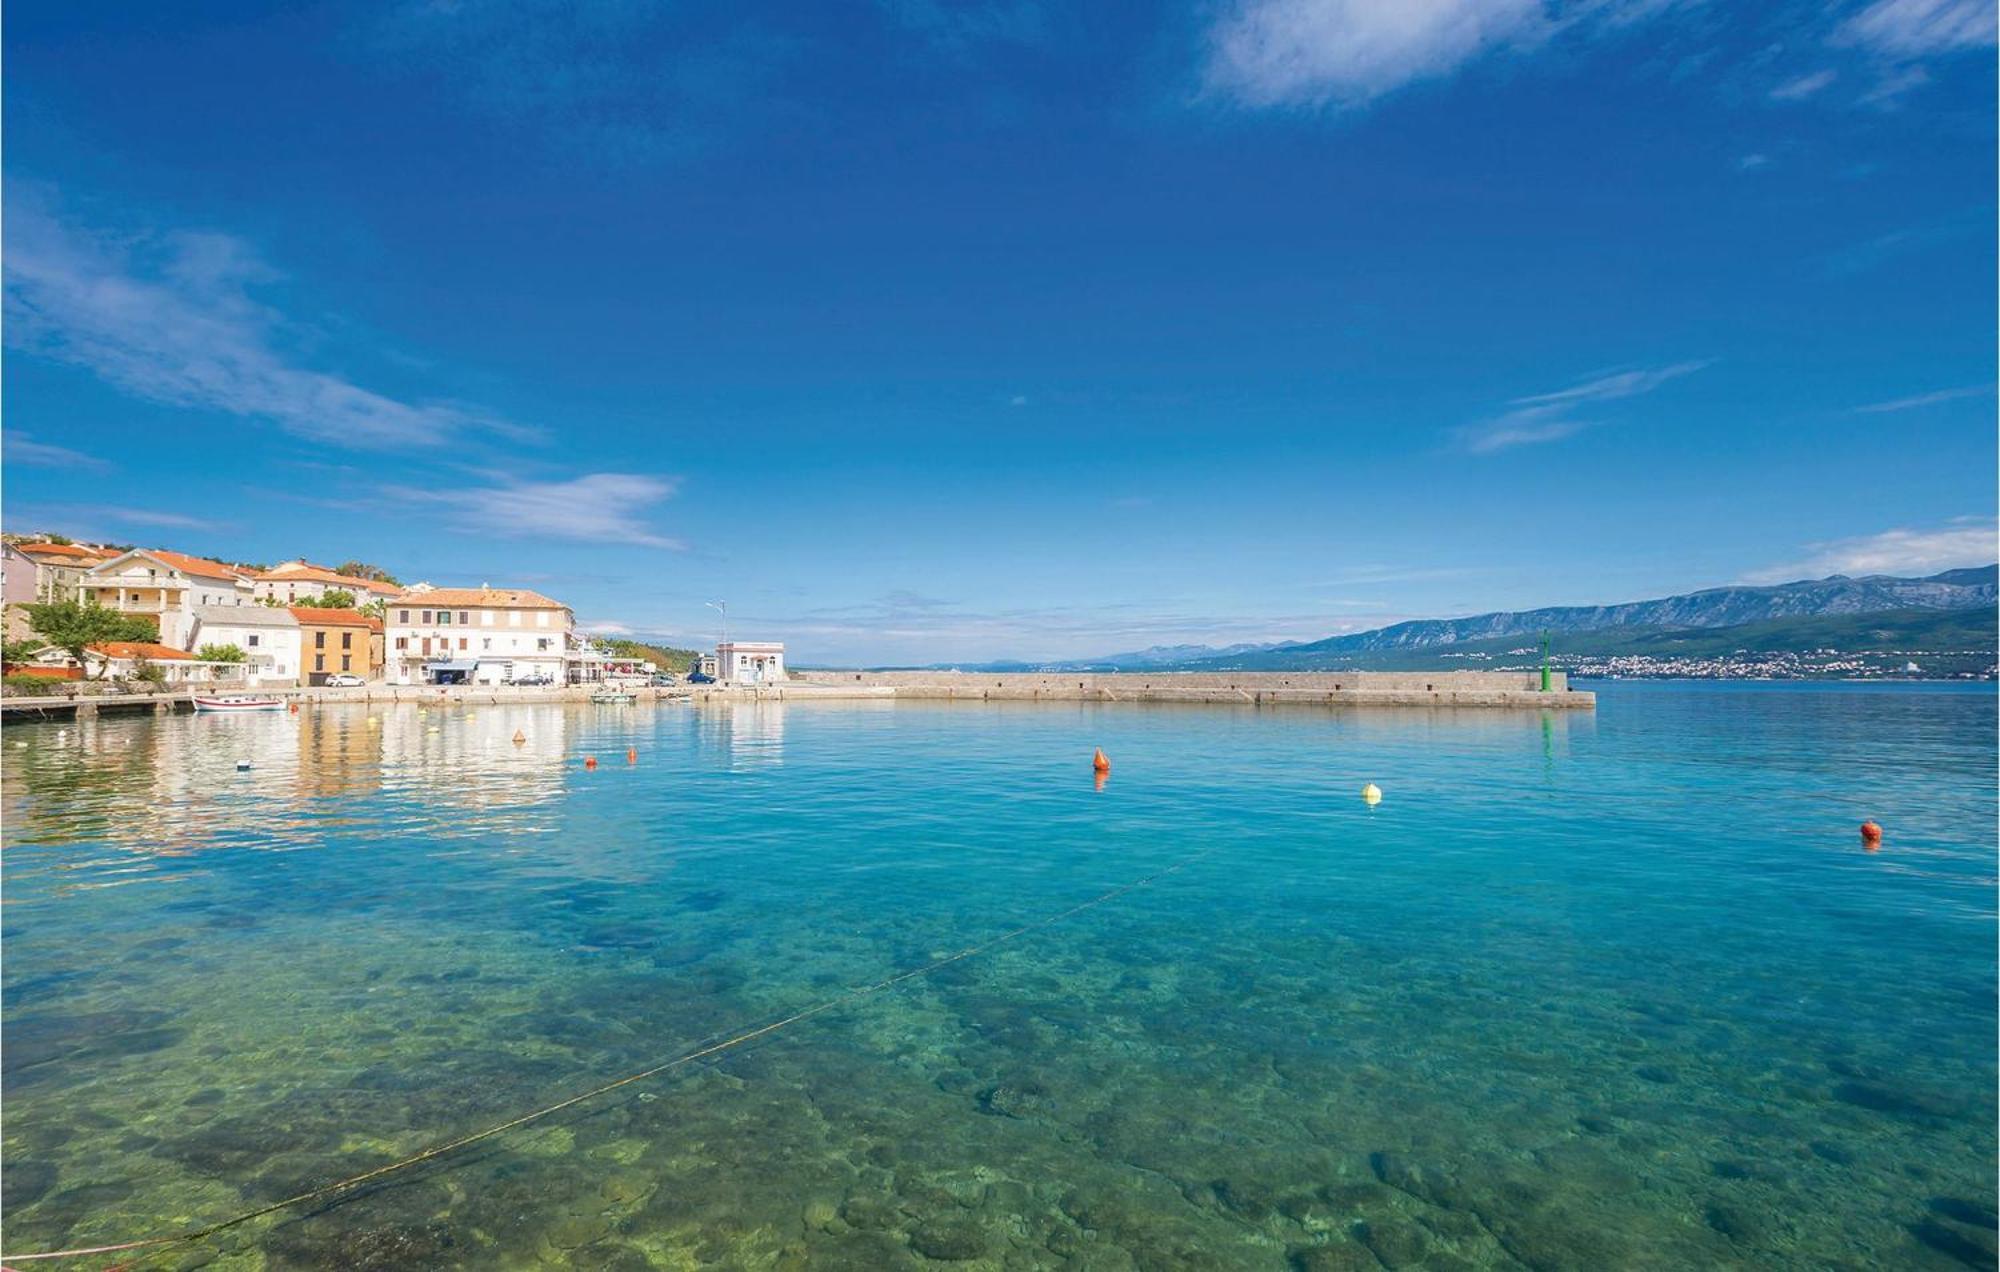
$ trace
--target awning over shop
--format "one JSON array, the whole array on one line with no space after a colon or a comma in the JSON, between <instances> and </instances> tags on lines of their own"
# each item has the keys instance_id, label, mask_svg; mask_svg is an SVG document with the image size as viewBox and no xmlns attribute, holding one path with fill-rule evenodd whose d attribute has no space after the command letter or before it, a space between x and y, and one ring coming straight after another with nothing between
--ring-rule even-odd
<instances>
[{"instance_id":1,"label":"awning over shop","mask_svg":"<svg viewBox=\"0 0 2000 1272\"><path fill-rule=\"evenodd\" d=\"M455 672L470 673L475 670L478 664L478 660L458 660L433 661L426 664L426 669L432 673L445 672Z\"/></svg>"}]
</instances>

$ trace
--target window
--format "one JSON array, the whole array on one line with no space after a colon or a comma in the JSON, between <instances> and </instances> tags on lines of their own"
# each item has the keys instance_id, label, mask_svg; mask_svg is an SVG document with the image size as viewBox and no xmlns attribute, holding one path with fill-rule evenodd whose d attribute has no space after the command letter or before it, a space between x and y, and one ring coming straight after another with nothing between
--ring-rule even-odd
<instances>
[{"instance_id":1,"label":"window","mask_svg":"<svg viewBox=\"0 0 2000 1272\"><path fill-rule=\"evenodd\" d=\"M421 622L427 625L431 623L432 619L432 611L428 610L422 610L420 616Z\"/></svg>"},{"instance_id":2,"label":"window","mask_svg":"<svg viewBox=\"0 0 2000 1272\"><path fill-rule=\"evenodd\" d=\"M439 625L450 625L452 621L452 615L450 611L446 610L441 610L437 612L437 621Z\"/></svg>"},{"instance_id":3,"label":"window","mask_svg":"<svg viewBox=\"0 0 2000 1272\"><path fill-rule=\"evenodd\" d=\"M544 652L548 650L550 642L548 638L537 638L537 650Z\"/></svg>"},{"instance_id":4,"label":"window","mask_svg":"<svg viewBox=\"0 0 2000 1272\"><path fill-rule=\"evenodd\" d=\"M469 625L470 621L469 612L465 611L460 611L458 617L458 621L460 625Z\"/></svg>"},{"instance_id":5,"label":"window","mask_svg":"<svg viewBox=\"0 0 2000 1272\"><path fill-rule=\"evenodd\" d=\"M400 636L396 638L395 647L398 651L408 650L409 645L409 638Z\"/></svg>"},{"instance_id":6,"label":"window","mask_svg":"<svg viewBox=\"0 0 2000 1272\"><path fill-rule=\"evenodd\" d=\"M260 638L258 634L254 633L247 634L247 646L254 649L258 647L260 642Z\"/></svg>"},{"instance_id":7,"label":"window","mask_svg":"<svg viewBox=\"0 0 2000 1272\"><path fill-rule=\"evenodd\" d=\"M315 654L314 659L314 671L322 671L325 669L325 656L322 654Z\"/></svg>"},{"instance_id":8,"label":"window","mask_svg":"<svg viewBox=\"0 0 2000 1272\"><path fill-rule=\"evenodd\" d=\"M410 611L407 609L400 609L398 623L406 625L410 622Z\"/></svg>"},{"instance_id":9,"label":"window","mask_svg":"<svg viewBox=\"0 0 2000 1272\"><path fill-rule=\"evenodd\" d=\"M346 650L352 648L352 632L343 632L341 636L341 649Z\"/></svg>"},{"instance_id":10,"label":"window","mask_svg":"<svg viewBox=\"0 0 2000 1272\"><path fill-rule=\"evenodd\" d=\"M469 645L469 638L465 637L460 637L458 643L459 650L463 651L468 649Z\"/></svg>"},{"instance_id":11,"label":"window","mask_svg":"<svg viewBox=\"0 0 2000 1272\"><path fill-rule=\"evenodd\" d=\"M351 655L343 654L341 658L341 671L347 671L351 670Z\"/></svg>"},{"instance_id":12,"label":"window","mask_svg":"<svg viewBox=\"0 0 2000 1272\"><path fill-rule=\"evenodd\" d=\"M323 649L326 644L326 633L323 631L319 631L314 634L314 640L315 648Z\"/></svg>"}]
</instances>

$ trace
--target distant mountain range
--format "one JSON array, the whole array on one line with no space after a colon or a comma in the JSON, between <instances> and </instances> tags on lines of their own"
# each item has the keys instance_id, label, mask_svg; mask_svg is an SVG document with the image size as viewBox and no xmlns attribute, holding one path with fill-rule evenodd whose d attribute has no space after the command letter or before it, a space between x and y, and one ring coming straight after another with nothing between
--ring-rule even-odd
<instances>
[{"instance_id":1,"label":"distant mountain range","mask_svg":"<svg viewBox=\"0 0 2000 1272\"><path fill-rule=\"evenodd\" d=\"M1667 639L1671 634L1720 629L1760 627L1744 636L1763 648L1777 648L1790 641L1802 649L1819 648L1838 634L1851 640L1867 626L1850 621L1823 624L1812 621L1907 611L1988 611L1982 626L1919 624L1918 629L1954 639L1989 627L2000 588L2000 567L1989 565L1916 578L1840 576L1768 586L1729 586L1659 599L1604 606L1575 606L1496 612L1461 618L1416 620L1316 641L1225 646L1167 646L1082 660L992 664L980 670L1065 669L1132 670L1300 670L1354 666L1403 667L1475 648L1493 651L1514 640L1530 645L1546 630L1561 650L1580 653L1616 652L1644 642L1691 647L1691 642ZM1889 624L1907 640L1917 633L1909 624Z\"/></svg>"}]
</instances>

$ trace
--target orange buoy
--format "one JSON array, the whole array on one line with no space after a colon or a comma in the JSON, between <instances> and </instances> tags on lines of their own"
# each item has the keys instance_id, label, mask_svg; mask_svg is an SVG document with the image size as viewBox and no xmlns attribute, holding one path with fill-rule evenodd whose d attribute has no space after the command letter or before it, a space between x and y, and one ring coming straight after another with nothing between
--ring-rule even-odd
<instances>
[{"instance_id":1,"label":"orange buoy","mask_svg":"<svg viewBox=\"0 0 2000 1272\"><path fill-rule=\"evenodd\" d=\"M1094 771L1101 774L1107 774L1111 768L1111 763L1100 747L1094 751L1093 766Z\"/></svg>"},{"instance_id":2,"label":"orange buoy","mask_svg":"<svg viewBox=\"0 0 2000 1272\"><path fill-rule=\"evenodd\" d=\"M1861 838L1864 844L1870 846L1879 846L1883 837L1883 829L1879 824L1871 819L1863 822L1859 827Z\"/></svg>"},{"instance_id":3,"label":"orange buoy","mask_svg":"<svg viewBox=\"0 0 2000 1272\"><path fill-rule=\"evenodd\" d=\"M296 702L292 702L289 706L289 712L296 715L299 711L299 707Z\"/></svg>"},{"instance_id":4,"label":"orange buoy","mask_svg":"<svg viewBox=\"0 0 2000 1272\"><path fill-rule=\"evenodd\" d=\"M517 730L516 734L513 735L512 742L516 745L523 745L527 740L524 731Z\"/></svg>"},{"instance_id":5,"label":"orange buoy","mask_svg":"<svg viewBox=\"0 0 2000 1272\"><path fill-rule=\"evenodd\" d=\"M587 756L583 765L587 769L595 769L597 766L597 760L595 756Z\"/></svg>"},{"instance_id":6,"label":"orange buoy","mask_svg":"<svg viewBox=\"0 0 2000 1272\"><path fill-rule=\"evenodd\" d=\"M628 764L635 764L637 759L636 748L628 748L626 759Z\"/></svg>"}]
</instances>

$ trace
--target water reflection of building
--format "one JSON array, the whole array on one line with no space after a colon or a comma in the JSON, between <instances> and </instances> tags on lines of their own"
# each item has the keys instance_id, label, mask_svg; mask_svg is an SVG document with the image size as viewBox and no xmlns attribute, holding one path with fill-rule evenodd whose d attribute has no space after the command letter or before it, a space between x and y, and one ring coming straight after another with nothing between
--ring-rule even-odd
<instances>
[{"instance_id":1,"label":"water reflection of building","mask_svg":"<svg viewBox=\"0 0 2000 1272\"><path fill-rule=\"evenodd\" d=\"M7 844L96 842L117 850L156 856L184 856L202 851L229 837L278 847L293 837L300 805L290 780L299 763L299 718L276 712L171 717L106 715L35 727L27 747L9 747L4 818Z\"/></svg>"},{"instance_id":2,"label":"water reflection of building","mask_svg":"<svg viewBox=\"0 0 2000 1272\"><path fill-rule=\"evenodd\" d=\"M572 722L570 712L562 704L509 704L459 708L419 708L406 705L382 710L379 725L381 762L386 781L400 794L417 794L436 807L464 811L523 809L555 800L565 792L565 764Z\"/></svg>"},{"instance_id":3,"label":"water reflection of building","mask_svg":"<svg viewBox=\"0 0 2000 1272\"><path fill-rule=\"evenodd\" d=\"M295 771L296 788L307 797L323 798L376 792L382 787L381 731L361 709L322 709L299 714L299 762Z\"/></svg>"},{"instance_id":4,"label":"water reflection of building","mask_svg":"<svg viewBox=\"0 0 2000 1272\"><path fill-rule=\"evenodd\" d=\"M699 730L704 743L717 754L726 754L732 767L782 763L786 705L777 701L742 701L714 700L699 707Z\"/></svg>"}]
</instances>

